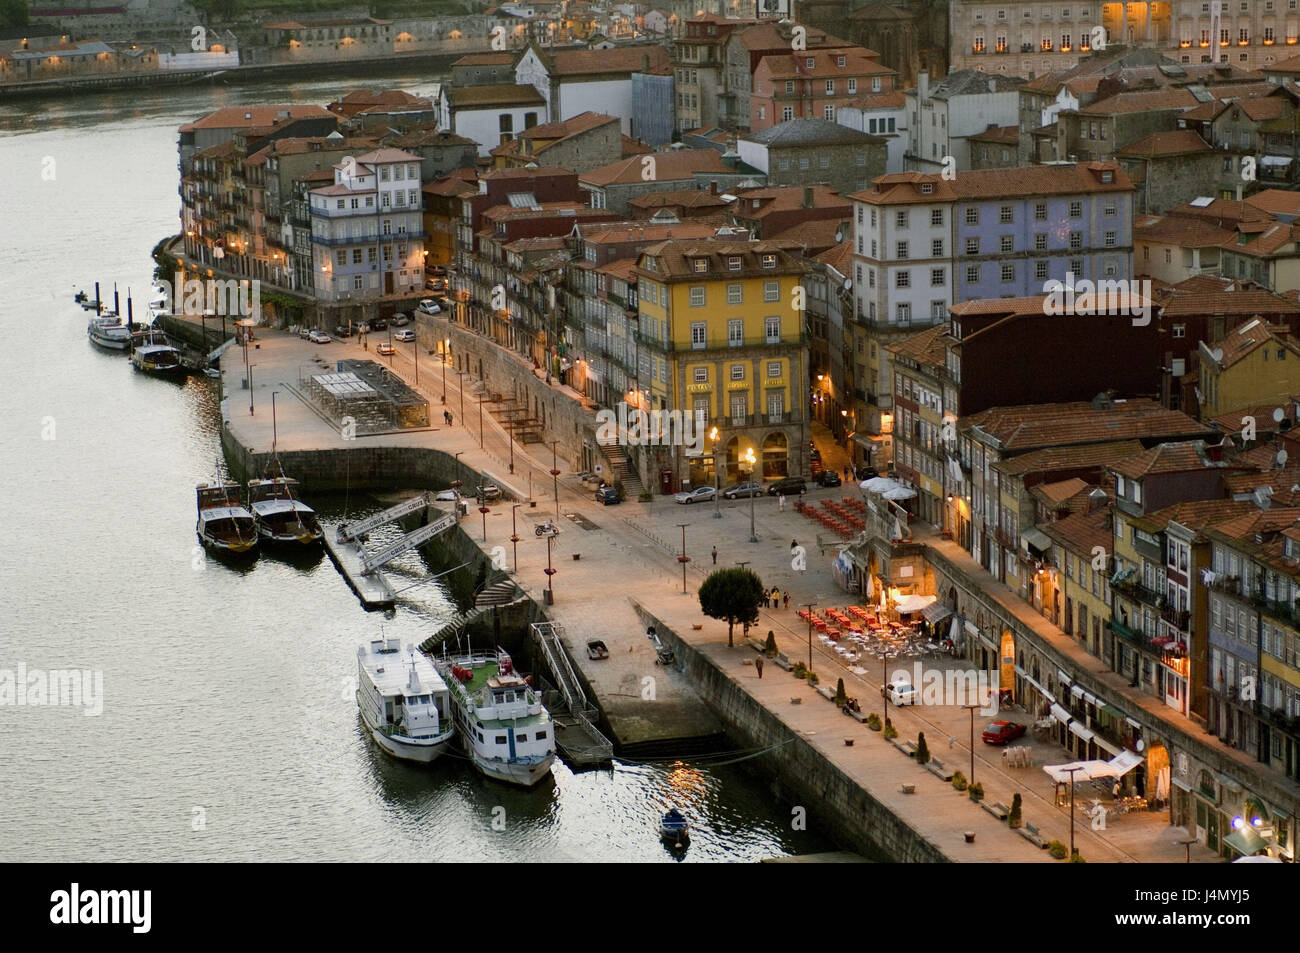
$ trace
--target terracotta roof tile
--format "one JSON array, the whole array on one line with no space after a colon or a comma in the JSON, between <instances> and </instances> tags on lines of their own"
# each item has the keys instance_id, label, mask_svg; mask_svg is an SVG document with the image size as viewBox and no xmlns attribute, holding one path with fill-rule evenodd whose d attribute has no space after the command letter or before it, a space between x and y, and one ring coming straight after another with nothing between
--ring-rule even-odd
<instances>
[{"instance_id":1,"label":"terracotta roof tile","mask_svg":"<svg viewBox=\"0 0 1300 953\"><path fill-rule=\"evenodd\" d=\"M1143 447L1139 440L1121 440L1078 447L1055 447L1024 453L993 465L995 469L1008 476L1021 476L1031 473L1041 473L1111 465L1143 451Z\"/></svg>"},{"instance_id":2,"label":"terracotta roof tile","mask_svg":"<svg viewBox=\"0 0 1300 953\"><path fill-rule=\"evenodd\" d=\"M1119 475L1131 479L1138 479L1152 475L1192 471L1210 468L1221 468L1224 464L1211 461L1205 453L1205 441L1187 441L1160 444L1110 467Z\"/></svg>"},{"instance_id":3,"label":"terracotta roof tile","mask_svg":"<svg viewBox=\"0 0 1300 953\"><path fill-rule=\"evenodd\" d=\"M733 173L731 169L723 163L721 154L713 149L684 149L655 153L655 178L657 182L693 180L693 173ZM579 179L584 183L597 186L616 184L630 184L644 181L642 156L632 156L582 174Z\"/></svg>"},{"instance_id":4,"label":"terracotta roof tile","mask_svg":"<svg viewBox=\"0 0 1300 953\"><path fill-rule=\"evenodd\" d=\"M1153 399L1116 400L1110 409L1094 409L1090 403L1079 402L991 408L962 421L963 431L982 433L999 444L1003 452L1112 441L1131 438L1189 437L1205 433L1208 429L1182 412L1167 410Z\"/></svg>"},{"instance_id":5,"label":"terracotta roof tile","mask_svg":"<svg viewBox=\"0 0 1300 953\"><path fill-rule=\"evenodd\" d=\"M1116 151L1120 155L1146 157L1173 156L1212 152L1212 147L1195 132L1190 129L1154 133L1129 143Z\"/></svg>"}]
</instances>

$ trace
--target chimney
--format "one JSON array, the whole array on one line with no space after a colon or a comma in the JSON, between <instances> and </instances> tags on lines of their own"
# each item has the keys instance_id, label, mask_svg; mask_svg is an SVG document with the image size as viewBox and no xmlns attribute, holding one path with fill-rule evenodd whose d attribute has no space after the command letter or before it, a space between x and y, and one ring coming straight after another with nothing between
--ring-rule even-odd
<instances>
[{"instance_id":1,"label":"chimney","mask_svg":"<svg viewBox=\"0 0 1300 953\"><path fill-rule=\"evenodd\" d=\"M709 186L709 191L710 195L716 196L718 193L717 180L711 180Z\"/></svg>"},{"instance_id":2,"label":"chimney","mask_svg":"<svg viewBox=\"0 0 1300 953\"><path fill-rule=\"evenodd\" d=\"M918 94L919 100L922 104L927 101L929 97L928 90L928 83L929 79L928 70L921 70L918 77Z\"/></svg>"},{"instance_id":3,"label":"chimney","mask_svg":"<svg viewBox=\"0 0 1300 953\"><path fill-rule=\"evenodd\" d=\"M803 190L803 208L808 209L814 208L814 188L811 186L805 186Z\"/></svg>"},{"instance_id":4,"label":"chimney","mask_svg":"<svg viewBox=\"0 0 1300 953\"><path fill-rule=\"evenodd\" d=\"M648 53L642 53L643 68L643 72L648 72L650 65L650 59Z\"/></svg>"}]
</instances>

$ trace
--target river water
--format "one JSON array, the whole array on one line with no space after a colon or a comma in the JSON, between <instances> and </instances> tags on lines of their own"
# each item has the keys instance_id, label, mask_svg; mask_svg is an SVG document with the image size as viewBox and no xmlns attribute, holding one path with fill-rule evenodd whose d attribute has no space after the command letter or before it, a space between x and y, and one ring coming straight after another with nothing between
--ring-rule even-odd
<instances>
[{"instance_id":1,"label":"river water","mask_svg":"<svg viewBox=\"0 0 1300 953\"><path fill-rule=\"evenodd\" d=\"M73 292L99 279L110 299L114 279L142 305L152 272L151 247L178 227L176 127L218 107L245 102L327 102L348 87L320 82L295 86L136 91L0 107L0 512L5 521L0 549L0 684L19 670L75 669L103 673L102 713L91 717L75 707L0 705L0 860L672 861L657 839L657 818L668 803L683 804L697 831L686 861L732 861L832 849L815 831L791 831L791 812L746 765L719 758L575 774L557 761L554 783L526 793L481 779L463 761L447 757L430 767L407 766L381 755L362 733L352 692L357 644L386 633L417 644L452 607L435 582L412 590L389 617L364 611L327 558L295 564L265 556L240 571L209 561L195 545L193 486L211 477L219 450L216 383L200 377L178 384L137 375L122 356L91 346ZM316 502L325 514L358 516L377 502L355 495ZM393 575L414 582L429 571L412 555ZM417 91L430 85L425 76L383 81Z\"/></svg>"}]
</instances>

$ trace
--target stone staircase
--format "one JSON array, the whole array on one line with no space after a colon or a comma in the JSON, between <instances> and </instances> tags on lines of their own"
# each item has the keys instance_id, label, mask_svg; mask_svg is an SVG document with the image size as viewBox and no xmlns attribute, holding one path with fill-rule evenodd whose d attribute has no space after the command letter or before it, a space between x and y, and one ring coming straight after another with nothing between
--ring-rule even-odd
<instances>
[{"instance_id":1,"label":"stone staircase","mask_svg":"<svg viewBox=\"0 0 1300 953\"><path fill-rule=\"evenodd\" d=\"M627 499L634 500L644 492L644 488L622 445L618 444L602 445L603 453L610 466L611 476L606 482L622 481Z\"/></svg>"}]
</instances>

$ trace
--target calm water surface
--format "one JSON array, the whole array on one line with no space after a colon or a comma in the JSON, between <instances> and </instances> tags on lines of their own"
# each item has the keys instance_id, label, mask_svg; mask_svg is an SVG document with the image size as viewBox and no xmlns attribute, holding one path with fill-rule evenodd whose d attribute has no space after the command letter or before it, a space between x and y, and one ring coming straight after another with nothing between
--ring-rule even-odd
<instances>
[{"instance_id":1,"label":"calm water surface","mask_svg":"<svg viewBox=\"0 0 1300 953\"><path fill-rule=\"evenodd\" d=\"M814 833L790 832L790 810L741 764L625 765L577 776L557 762L554 784L525 793L479 779L464 762L447 757L430 768L409 767L381 755L361 732L352 690L357 645L381 631L417 643L452 607L435 583L412 590L390 618L364 611L327 558L293 564L264 556L243 572L207 560L195 546L193 486L211 476L218 451L218 394L207 378L177 384L136 375L122 356L90 346L73 292L99 279L110 297L114 279L142 303L152 272L151 247L178 227L176 127L220 106L246 102L329 102L340 87L323 84L134 92L0 108L0 512L5 522L1 549L0 670L73 668L103 671L103 714L92 718L73 708L0 707L0 860L74 860L671 861L656 837L657 815L670 803L684 804L697 830L685 860L743 860L831 848ZM359 515L376 501L356 496L319 501L325 513ZM396 570L416 581L428 568L411 555ZM384 82L426 89L430 76ZM492 829L495 807L505 808L505 831Z\"/></svg>"}]
</instances>

